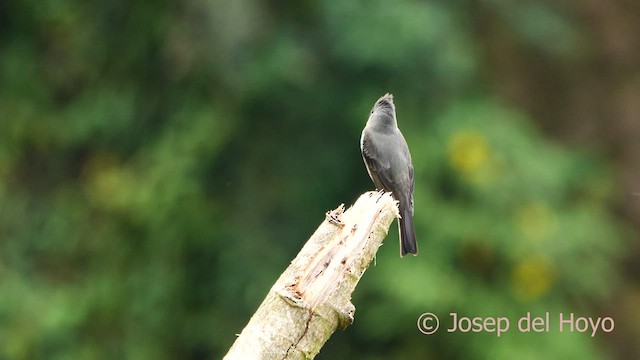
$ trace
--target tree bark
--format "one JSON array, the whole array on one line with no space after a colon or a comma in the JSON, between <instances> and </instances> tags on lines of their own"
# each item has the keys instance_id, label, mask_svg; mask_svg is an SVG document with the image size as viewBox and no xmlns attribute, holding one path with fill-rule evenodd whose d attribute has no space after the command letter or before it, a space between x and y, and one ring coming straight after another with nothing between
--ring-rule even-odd
<instances>
[{"instance_id":1,"label":"tree bark","mask_svg":"<svg viewBox=\"0 0 640 360\"><path fill-rule=\"evenodd\" d=\"M226 355L224 359L313 359L324 344L338 327L344 329L353 322L355 309L350 300L355 287L377 252L388 232L389 226L398 215L397 205L390 193L368 192L361 196L352 207L344 212L344 204L326 214L326 218L274 285Z\"/></svg>"}]
</instances>

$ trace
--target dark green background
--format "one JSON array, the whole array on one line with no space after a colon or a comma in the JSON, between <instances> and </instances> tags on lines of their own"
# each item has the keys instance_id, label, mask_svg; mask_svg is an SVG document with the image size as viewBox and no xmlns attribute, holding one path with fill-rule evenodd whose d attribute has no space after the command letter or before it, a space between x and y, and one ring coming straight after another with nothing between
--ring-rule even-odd
<instances>
[{"instance_id":1,"label":"dark green background","mask_svg":"<svg viewBox=\"0 0 640 360\"><path fill-rule=\"evenodd\" d=\"M412 152L416 176L415 221L421 254L399 259L396 224L354 294L355 324L331 337L318 359L571 359L639 358L640 294L637 231L640 220L640 8L632 1L265 1L253 0L149 1L5 0L0 5L0 359L198 359L223 357L272 284L330 210L373 188L359 154L359 136L375 99L387 92L394 93L399 122ZM541 316L549 310L552 320L550 333L465 334L422 335L415 326L419 315L427 311L438 314L447 328L450 311L469 316L508 316L514 321L528 312ZM614 318L616 327L612 334L559 333L556 320L559 313Z\"/></svg>"}]
</instances>

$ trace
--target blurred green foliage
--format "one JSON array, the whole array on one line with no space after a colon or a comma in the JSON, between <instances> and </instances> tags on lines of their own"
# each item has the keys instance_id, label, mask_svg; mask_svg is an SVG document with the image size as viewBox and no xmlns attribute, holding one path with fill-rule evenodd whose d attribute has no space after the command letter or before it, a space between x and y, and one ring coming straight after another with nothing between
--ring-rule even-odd
<instances>
[{"instance_id":1,"label":"blurred green foliage","mask_svg":"<svg viewBox=\"0 0 640 360\"><path fill-rule=\"evenodd\" d=\"M395 229L353 296L357 311L354 326L333 336L318 358L370 359L457 358L604 358L608 355L589 334L483 334L419 334L414 323L425 310L444 316L452 311L473 316L507 316L567 312L599 317L598 306L622 279L616 268L626 228L610 210L614 185L608 161L597 154L566 148L543 137L525 114L494 96L468 21L476 6L466 2L400 1L391 6L385 1L271 2L254 0L105 2L6 0L0 8L0 359L197 359L222 357L285 266L323 219L324 212L372 188L359 153L358 139L374 100L387 91L395 93L399 123L411 148L416 176L416 224L421 256L399 259ZM570 21L542 5L517 9L521 40L560 56L576 56L582 45L578 30ZM485 5L506 12L510 6L492 0ZM561 42L546 41L549 36L560 36Z\"/></svg>"}]
</instances>

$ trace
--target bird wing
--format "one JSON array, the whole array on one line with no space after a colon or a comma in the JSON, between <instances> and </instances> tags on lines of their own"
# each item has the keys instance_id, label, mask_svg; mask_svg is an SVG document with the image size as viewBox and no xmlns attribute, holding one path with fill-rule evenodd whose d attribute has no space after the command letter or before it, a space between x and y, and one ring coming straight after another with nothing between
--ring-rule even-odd
<instances>
[{"instance_id":1,"label":"bird wing","mask_svg":"<svg viewBox=\"0 0 640 360\"><path fill-rule=\"evenodd\" d=\"M413 216L414 210L414 204L413 197L415 181L414 180L414 169L412 164L410 161L409 168L409 176L410 190L409 195L410 211L412 216Z\"/></svg>"},{"instance_id":2,"label":"bird wing","mask_svg":"<svg viewBox=\"0 0 640 360\"><path fill-rule=\"evenodd\" d=\"M413 194L414 190L414 169L412 163L411 156L408 150L408 147L406 147L406 155L409 160L409 165L408 163L409 171L410 193Z\"/></svg>"},{"instance_id":3,"label":"bird wing","mask_svg":"<svg viewBox=\"0 0 640 360\"><path fill-rule=\"evenodd\" d=\"M391 166L389 162L382 161L381 157L376 152L374 147L371 143L367 133L365 132L362 138L362 153L368 172L376 187L380 190L392 191L393 187L393 181L391 177Z\"/></svg>"}]
</instances>

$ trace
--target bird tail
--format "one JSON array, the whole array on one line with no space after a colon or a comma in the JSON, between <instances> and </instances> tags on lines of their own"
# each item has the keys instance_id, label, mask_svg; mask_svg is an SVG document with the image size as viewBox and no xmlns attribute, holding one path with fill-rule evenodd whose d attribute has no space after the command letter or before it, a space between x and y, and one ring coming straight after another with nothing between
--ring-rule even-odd
<instances>
[{"instance_id":1,"label":"bird tail","mask_svg":"<svg viewBox=\"0 0 640 360\"><path fill-rule=\"evenodd\" d=\"M416 255L418 254L418 249L413 222L413 217L409 209L404 209L401 214L401 218L399 220L399 230L400 240L401 258L408 253Z\"/></svg>"}]
</instances>

